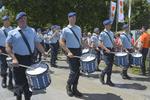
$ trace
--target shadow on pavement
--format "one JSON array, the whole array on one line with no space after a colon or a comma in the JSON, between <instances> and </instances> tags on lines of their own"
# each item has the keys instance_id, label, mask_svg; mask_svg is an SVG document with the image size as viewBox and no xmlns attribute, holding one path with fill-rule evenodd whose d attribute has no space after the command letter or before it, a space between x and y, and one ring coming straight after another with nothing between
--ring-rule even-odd
<instances>
[{"instance_id":1,"label":"shadow on pavement","mask_svg":"<svg viewBox=\"0 0 150 100\"><path fill-rule=\"evenodd\" d=\"M42 90L36 90L32 91L32 95L45 94L46 92L46 90L44 89Z\"/></svg>"},{"instance_id":2,"label":"shadow on pavement","mask_svg":"<svg viewBox=\"0 0 150 100\"><path fill-rule=\"evenodd\" d=\"M63 66L61 65L60 67L60 65L56 68L61 69L69 69L69 66Z\"/></svg>"},{"instance_id":3,"label":"shadow on pavement","mask_svg":"<svg viewBox=\"0 0 150 100\"><path fill-rule=\"evenodd\" d=\"M145 90L147 87L144 85L142 85L138 83L134 83L132 84L115 84L115 87L121 88L130 89L141 90Z\"/></svg>"},{"instance_id":4,"label":"shadow on pavement","mask_svg":"<svg viewBox=\"0 0 150 100\"><path fill-rule=\"evenodd\" d=\"M90 78L99 78L99 73L91 73L86 75L85 73L80 73L80 76Z\"/></svg>"},{"instance_id":5,"label":"shadow on pavement","mask_svg":"<svg viewBox=\"0 0 150 100\"><path fill-rule=\"evenodd\" d=\"M121 97L111 93L106 93L108 94L85 94L83 95L85 96L80 99L87 100L123 100Z\"/></svg>"},{"instance_id":6,"label":"shadow on pavement","mask_svg":"<svg viewBox=\"0 0 150 100\"><path fill-rule=\"evenodd\" d=\"M150 82L150 77L133 77L132 80L139 81L143 81L141 82L147 81L145 82Z\"/></svg>"}]
</instances>

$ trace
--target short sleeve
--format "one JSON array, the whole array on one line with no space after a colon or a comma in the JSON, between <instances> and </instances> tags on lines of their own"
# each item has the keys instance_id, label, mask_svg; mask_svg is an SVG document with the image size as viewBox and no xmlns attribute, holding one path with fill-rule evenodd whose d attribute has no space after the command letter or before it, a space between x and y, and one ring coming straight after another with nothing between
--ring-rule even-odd
<instances>
[{"instance_id":1,"label":"short sleeve","mask_svg":"<svg viewBox=\"0 0 150 100\"><path fill-rule=\"evenodd\" d=\"M33 30L34 38L34 42L38 43L42 42L42 41L38 35L36 33L35 29L31 29Z\"/></svg>"},{"instance_id":2,"label":"short sleeve","mask_svg":"<svg viewBox=\"0 0 150 100\"><path fill-rule=\"evenodd\" d=\"M66 33L64 28L62 31L62 34L60 35L60 39L65 39L66 41Z\"/></svg>"},{"instance_id":3,"label":"short sleeve","mask_svg":"<svg viewBox=\"0 0 150 100\"><path fill-rule=\"evenodd\" d=\"M99 40L103 42L104 40L104 34L101 32L99 36Z\"/></svg>"},{"instance_id":4,"label":"short sleeve","mask_svg":"<svg viewBox=\"0 0 150 100\"><path fill-rule=\"evenodd\" d=\"M8 31L8 35L5 42L8 43L12 44L13 40L13 38L12 31L10 31L9 33Z\"/></svg>"}]
</instances>

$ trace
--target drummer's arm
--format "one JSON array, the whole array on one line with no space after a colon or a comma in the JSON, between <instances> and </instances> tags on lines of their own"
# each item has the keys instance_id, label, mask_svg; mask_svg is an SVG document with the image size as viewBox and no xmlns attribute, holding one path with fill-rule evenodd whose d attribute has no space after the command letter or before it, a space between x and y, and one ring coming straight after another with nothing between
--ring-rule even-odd
<instances>
[{"instance_id":1,"label":"drummer's arm","mask_svg":"<svg viewBox=\"0 0 150 100\"><path fill-rule=\"evenodd\" d=\"M36 48L44 55L42 56L46 56L45 51L43 47L40 43L39 41L37 44L36 42Z\"/></svg>"},{"instance_id":2,"label":"drummer's arm","mask_svg":"<svg viewBox=\"0 0 150 100\"><path fill-rule=\"evenodd\" d=\"M16 59L16 58L12 50L12 45L10 43L6 43L5 47L6 45L6 51L12 59Z\"/></svg>"},{"instance_id":3,"label":"drummer's arm","mask_svg":"<svg viewBox=\"0 0 150 100\"><path fill-rule=\"evenodd\" d=\"M6 46L6 51L12 59L12 62L14 66L18 67L19 62L18 61L12 50L12 45L10 43L6 43L5 48Z\"/></svg>"},{"instance_id":4,"label":"drummer's arm","mask_svg":"<svg viewBox=\"0 0 150 100\"><path fill-rule=\"evenodd\" d=\"M108 53L110 52L110 50L106 48L103 44L103 42L100 42L99 44L99 48L100 47Z\"/></svg>"},{"instance_id":5,"label":"drummer's arm","mask_svg":"<svg viewBox=\"0 0 150 100\"><path fill-rule=\"evenodd\" d=\"M60 45L67 54L72 52L66 47L65 39L61 38L59 41L59 43Z\"/></svg>"}]
</instances>

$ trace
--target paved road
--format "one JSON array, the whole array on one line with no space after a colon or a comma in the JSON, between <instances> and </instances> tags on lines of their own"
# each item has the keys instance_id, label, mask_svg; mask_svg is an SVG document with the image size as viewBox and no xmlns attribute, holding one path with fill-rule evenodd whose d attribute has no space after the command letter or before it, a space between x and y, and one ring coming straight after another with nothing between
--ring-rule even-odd
<instances>
[{"instance_id":1,"label":"paved road","mask_svg":"<svg viewBox=\"0 0 150 100\"><path fill-rule=\"evenodd\" d=\"M99 72L96 72L89 75L88 77L84 75L80 77L79 83L79 87L78 87L81 92L84 93L84 97L80 98L70 97L67 96L65 88L67 79L68 77L69 70L67 66L68 66L66 62L62 60L65 58L62 58L60 62L60 59L58 62L59 68L50 68L51 72L52 70L51 77L52 82L51 85L45 90L47 91L36 91L32 97L32 100L150 100L150 78L148 77L144 77L136 75L132 75L131 73L132 79L133 80L125 80L121 79L120 73L117 72L119 71L114 71L112 78L113 82L117 84L116 85L115 87L110 87L106 85L103 85L100 83L98 78ZM8 89L2 89L0 86L0 100L15 100L15 97L14 97L12 92L7 90ZM1 82L1 77L0 80Z\"/></svg>"}]
</instances>

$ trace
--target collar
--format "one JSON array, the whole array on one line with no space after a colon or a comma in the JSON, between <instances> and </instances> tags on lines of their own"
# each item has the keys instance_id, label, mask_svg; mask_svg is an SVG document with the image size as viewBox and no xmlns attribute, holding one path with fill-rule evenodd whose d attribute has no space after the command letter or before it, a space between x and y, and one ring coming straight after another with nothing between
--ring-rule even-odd
<instances>
[{"instance_id":1,"label":"collar","mask_svg":"<svg viewBox=\"0 0 150 100\"><path fill-rule=\"evenodd\" d=\"M27 25L26 27L21 29L18 25L16 29L18 30L22 30L25 31L29 28L28 27Z\"/></svg>"},{"instance_id":2,"label":"collar","mask_svg":"<svg viewBox=\"0 0 150 100\"><path fill-rule=\"evenodd\" d=\"M11 28L11 26L7 27L7 28L3 26L1 29L4 30L10 28Z\"/></svg>"},{"instance_id":3,"label":"collar","mask_svg":"<svg viewBox=\"0 0 150 100\"><path fill-rule=\"evenodd\" d=\"M73 25L67 25L68 28L71 28L76 26L77 25L71 26Z\"/></svg>"},{"instance_id":4,"label":"collar","mask_svg":"<svg viewBox=\"0 0 150 100\"><path fill-rule=\"evenodd\" d=\"M99 36L95 33L91 34L94 36Z\"/></svg>"},{"instance_id":5,"label":"collar","mask_svg":"<svg viewBox=\"0 0 150 100\"><path fill-rule=\"evenodd\" d=\"M106 29L103 30L109 33L110 31L111 33L110 29L109 31Z\"/></svg>"}]
</instances>

